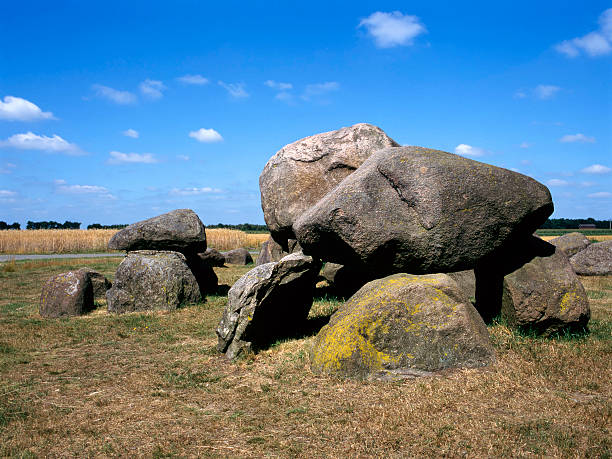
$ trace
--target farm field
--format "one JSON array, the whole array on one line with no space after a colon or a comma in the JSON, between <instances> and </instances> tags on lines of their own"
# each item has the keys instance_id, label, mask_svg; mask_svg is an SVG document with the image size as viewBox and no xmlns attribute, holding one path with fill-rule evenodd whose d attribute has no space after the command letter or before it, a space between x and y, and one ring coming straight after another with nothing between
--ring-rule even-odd
<instances>
[{"instance_id":1,"label":"farm field","mask_svg":"<svg viewBox=\"0 0 612 459\"><path fill-rule=\"evenodd\" d=\"M37 254L60 253L97 253L112 252L107 249L108 240L119 230L96 229L88 230L16 230L0 231L0 254ZM208 246L221 250L229 250L242 247L258 249L269 236L269 233L247 233L242 231L230 229L206 229L207 241Z\"/></svg>"},{"instance_id":2,"label":"farm field","mask_svg":"<svg viewBox=\"0 0 612 459\"><path fill-rule=\"evenodd\" d=\"M30 261L0 265L0 412L0 456L19 457L54 456L241 457L405 457L409 456L532 457L611 457L612 386L609 376L612 372L612 277L581 277L591 302L590 334L543 339L519 334L498 323L489 327L499 362L489 369L457 371L434 377L394 382L348 381L311 374L308 362L309 347L318 328L340 303L320 286L311 316L312 325L301 336L276 343L269 350L231 364L216 352L215 330L227 300L225 295L209 296L206 301L171 313L106 314L104 301L88 316L61 320L42 320L37 311L42 282L54 274L87 265L112 278L120 258ZM215 268L220 284L229 286L252 267Z\"/></svg>"}]
</instances>

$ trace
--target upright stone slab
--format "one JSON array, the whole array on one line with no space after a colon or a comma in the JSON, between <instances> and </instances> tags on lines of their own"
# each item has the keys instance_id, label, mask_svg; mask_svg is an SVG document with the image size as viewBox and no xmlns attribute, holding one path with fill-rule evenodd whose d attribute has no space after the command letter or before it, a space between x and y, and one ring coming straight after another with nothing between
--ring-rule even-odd
<instances>
[{"instance_id":1,"label":"upright stone slab","mask_svg":"<svg viewBox=\"0 0 612 459\"><path fill-rule=\"evenodd\" d=\"M311 357L311 365L314 372L359 378L415 376L450 368L485 366L495 362L495 355L486 326L468 299L449 276L442 274L421 275L397 274L369 282L339 308L315 339Z\"/></svg>"},{"instance_id":2,"label":"upright stone slab","mask_svg":"<svg viewBox=\"0 0 612 459\"><path fill-rule=\"evenodd\" d=\"M401 147L380 150L373 154L356 170L297 219L292 227L305 253L326 261L358 267L384 275L396 272L422 273L451 272L473 268L479 260L501 247L514 237L532 234L554 210L549 190L537 181L521 174L440 151L417 147Z\"/></svg>"},{"instance_id":3,"label":"upright stone slab","mask_svg":"<svg viewBox=\"0 0 612 459\"><path fill-rule=\"evenodd\" d=\"M105 299L106 295L106 291L111 288L112 284L105 276L98 272L89 268L85 267L78 270L82 272L90 279L92 284L94 300L97 299Z\"/></svg>"},{"instance_id":4,"label":"upright stone slab","mask_svg":"<svg viewBox=\"0 0 612 459\"><path fill-rule=\"evenodd\" d=\"M564 330L580 330L587 326L590 316L590 309L586 292L580 281L574 272L565 253L556 247L551 255L536 256L530 261L504 277L504 288L501 312L507 323L512 327L531 330L543 335L548 335L552 333Z\"/></svg>"},{"instance_id":5,"label":"upright stone slab","mask_svg":"<svg viewBox=\"0 0 612 459\"><path fill-rule=\"evenodd\" d=\"M362 123L334 131L319 134L299 140L282 148L267 163L260 177L261 202L265 220L273 238L283 247L284 251L289 251L287 245L288 239L295 239L292 228L293 223L298 217L362 164L364 160L374 152L380 149L399 145L385 134L380 128L369 124Z\"/></svg>"},{"instance_id":6,"label":"upright stone slab","mask_svg":"<svg viewBox=\"0 0 612 459\"><path fill-rule=\"evenodd\" d=\"M228 303L216 332L218 336L218 351L226 354L227 358L234 359L242 353L261 348L270 344L275 340L289 335L305 323L313 300L314 288L320 267L320 263L301 253L295 253L285 257L279 261L260 265L249 271L232 286L228 294Z\"/></svg>"},{"instance_id":7,"label":"upright stone slab","mask_svg":"<svg viewBox=\"0 0 612 459\"><path fill-rule=\"evenodd\" d=\"M302 251L302 249L296 239L289 239L287 242L287 251L284 251L282 247L270 236L262 245L256 261L257 266L267 263L280 261L285 256L289 254Z\"/></svg>"},{"instance_id":8,"label":"upright stone slab","mask_svg":"<svg viewBox=\"0 0 612 459\"><path fill-rule=\"evenodd\" d=\"M170 311L189 303L194 303L201 300L201 294L197 281L187 265L185 256L178 252L166 251L134 251L128 253L117 269L113 286L106 294L109 313L122 313L136 311L159 310Z\"/></svg>"},{"instance_id":9,"label":"upright stone slab","mask_svg":"<svg viewBox=\"0 0 612 459\"><path fill-rule=\"evenodd\" d=\"M47 280L43 286L39 306L39 312L42 317L53 318L83 315L94 308L92 283L88 275L80 270L76 270L56 275Z\"/></svg>"},{"instance_id":10,"label":"upright stone slab","mask_svg":"<svg viewBox=\"0 0 612 459\"><path fill-rule=\"evenodd\" d=\"M176 251L185 254L194 254L206 251L206 239L205 228L197 215L191 209L178 209L168 213L135 223L121 230L112 237L108 244L109 249L130 251L145 250Z\"/></svg>"}]
</instances>

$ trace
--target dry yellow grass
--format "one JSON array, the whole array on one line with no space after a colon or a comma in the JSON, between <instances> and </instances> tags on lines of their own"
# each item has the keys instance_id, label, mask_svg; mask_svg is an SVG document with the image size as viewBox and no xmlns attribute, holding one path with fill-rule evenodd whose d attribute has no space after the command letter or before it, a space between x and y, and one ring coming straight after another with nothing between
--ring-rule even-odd
<instances>
[{"instance_id":1,"label":"dry yellow grass","mask_svg":"<svg viewBox=\"0 0 612 459\"><path fill-rule=\"evenodd\" d=\"M97 230L20 230L0 231L0 253L7 254L33 254L56 253L75 253L108 252L107 245L109 240L118 230L95 229ZM241 247L253 248L258 249L269 236L269 233L252 234L237 230L225 229L206 229L208 246L221 250L229 250Z\"/></svg>"},{"instance_id":2,"label":"dry yellow grass","mask_svg":"<svg viewBox=\"0 0 612 459\"><path fill-rule=\"evenodd\" d=\"M593 242L601 242L609 240L612 240L612 235L588 235L587 238ZM558 237L560 236L540 236L542 240L549 241Z\"/></svg>"}]
</instances>

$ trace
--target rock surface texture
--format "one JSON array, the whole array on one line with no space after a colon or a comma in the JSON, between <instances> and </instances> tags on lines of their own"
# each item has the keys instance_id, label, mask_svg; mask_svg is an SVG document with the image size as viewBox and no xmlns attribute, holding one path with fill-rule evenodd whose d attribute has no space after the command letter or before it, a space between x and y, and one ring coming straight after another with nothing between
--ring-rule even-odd
<instances>
[{"instance_id":1,"label":"rock surface texture","mask_svg":"<svg viewBox=\"0 0 612 459\"><path fill-rule=\"evenodd\" d=\"M141 250L156 250L175 251L187 254L203 252L206 250L206 239L205 228L197 215L191 209L178 209L168 213L135 223L121 230L112 237L108 244L109 249L130 251Z\"/></svg>"},{"instance_id":2,"label":"rock surface texture","mask_svg":"<svg viewBox=\"0 0 612 459\"><path fill-rule=\"evenodd\" d=\"M217 330L219 351L225 353L229 359L233 359L242 353L264 347L279 338L285 336L305 323L312 303L315 284L320 264L302 253L296 253L287 256L279 261L260 265L249 271L232 286L228 294L228 303Z\"/></svg>"},{"instance_id":3,"label":"rock surface texture","mask_svg":"<svg viewBox=\"0 0 612 459\"><path fill-rule=\"evenodd\" d=\"M466 270L462 271L454 272L448 274L457 284L458 286L471 301L473 303L475 302L476 290L476 279L475 275L474 270Z\"/></svg>"},{"instance_id":4,"label":"rock surface texture","mask_svg":"<svg viewBox=\"0 0 612 459\"><path fill-rule=\"evenodd\" d=\"M587 248L591 243L591 242L584 234L576 232L572 232L553 239L548 242L562 250L569 257L570 257L583 250Z\"/></svg>"},{"instance_id":5,"label":"rock surface texture","mask_svg":"<svg viewBox=\"0 0 612 459\"><path fill-rule=\"evenodd\" d=\"M474 268L477 261L503 246L507 241L520 235L533 233L554 210L549 190L537 181L520 174L444 152L417 147L400 147L380 150L370 156L360 167L296 220L293 229L305 253L323 260L358 267L384 275L397 272L422 273L450 272Z\"/></svg>"},{"instance_id":6,"label":"rock surface texture","mask_svg":"<svg viewBox=\"0 0 612 459\"><path fill-rule=\"evenodd\" d=\"M534 331L540 334L546 335L563 330L580 330L586 326L590 317L590 309L586 292L580 281L574 272L565 253L557 247L552 254L545 256L537 256L518 269L504 277L504 287L501 313L510 326Z\"/></svg>"},{"instance_id":7,"label":"rock surface texture","mask_svg":"<svg viewBox=\"0 0 612 459\"><path fill-rule=\"evenodd\" d=\"M612 274L612 240L608 241L595 243L571 257L570 262L575 272L581 275L608 275Z\"/></svg>"},{"instance_id":8,"label":"rock surface texture","mask_svg":"<svg viewBox=\"0 0 612 459\"><path fill-rule=\"evenodd\" d=\"M293 223L302 213L315 204L329 191L355 170L375 151L388 147L400 146L377 127L369 124L358 124L305 138L285 146L268 161L260 177L261 202L265 220L273 238L288 252L287 240L295 237L292 230Z\"/></svg>"},{"instance_id":9,"label":"rock surface texture","mask_svg":"<svg viewBox=\"0 0 612 459\"><path fill-rule=\"evenodd\" d=\"M216 249L212 248L207 248L205 252L196 254L203 263L211 267L223 267L225 263L225 256L221 252Z\"/></svg>"},{"instance_id":10,"label":"rock surface texture","mask_svg":"<svg viewBox=\"0 0 612 459\"><path fill-rule=\"evenodd\" d=\"M196 302L201 300L200 290L194 276L187 265L185 257L181 253L169 251L136 251L128 253L117 269L113 286L106 294L109 312L121 313L134 311L157 310L173 310L182 305Z\"/></svg>"},{"instance_id":11,"label":"rock surface texture","mask_svg":"<svg viewBox=\"0 0 612 459\"><path fill-rule=\"evenodd\" d=\"M486 326L468 299L449 276L443 274L421 275L398 274L369 282L337 310L329 322L316 337L311 356L312 371L350 377L362 378L409 375L419 375L450 368L484 366L495 362L495 357Z\"/></svg>"},{"instance_id":12,"label":"rock surface texture","mask_svg":"<svg viewBox=\"0 0 612 459\"><path fill-rule=\"evenodd\" d=\"M267 263L280 261L283 257L291 253L300 252L302 249L296 239L289 239L287 242L287 251L284 251L280 244L276 243L272 237L271 237L263 243L256 261L257 266Z\"/></svg>"},{"instance_id":13,"label":"rock surface texture","mask_svg":"<svg viewBox=\"0 0 612 459\"><path fill-rule=\"evenodd\" d=\"M253 263L252 257L247 249L243 248L237 248L224 253L225 261L227 264L245 265Z\"/></svg>"},{"instance_id":14,"label":"rock surface texture","mask_svg":"<svg viewBox=\"0 0 612 459\"><path fill-rule=\"evenodd\" d=\"M84 272L89 278L92 284L93 292L94 299L105 299L106 295L106 291L111 288L112 284L105 276L98 272L89 268L84 267L79 269L79 271Z\"/></svg>"},{"instance_id":15,"label":"rock surface texture","mask_svg":"<svg viewBox=\"0 0 612 459\"><path fill-rule=\"evenodd\" d=\"M92 284L89 277L85 272L79 270L77 271L71 271L57 275L47 280L42 289L39 307L40 316L52 318L82 315L94 309Z\"/></svg>"}]
</instances>

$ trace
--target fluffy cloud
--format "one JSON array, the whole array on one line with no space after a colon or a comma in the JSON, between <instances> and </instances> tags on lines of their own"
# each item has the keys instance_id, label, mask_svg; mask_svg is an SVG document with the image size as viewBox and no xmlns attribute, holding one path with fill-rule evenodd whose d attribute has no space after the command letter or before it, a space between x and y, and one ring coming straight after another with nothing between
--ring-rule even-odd
<instances>
[{"instance_id":1,"label":"fluffy cloud","mask_svg":"<svg viewBox=\"0 0 612 459\"><path fill-rule=\"evenodd\" d=\"M459 155L466 156L470 156L477 157L482 156L486 153L483 149L465 144L460 144L455 147L455 153Z\"/></svg>"},{"instance_id":2,"label":"fluffy cloud","mask_svg":"<svg viewBox=\"0 0 612 459\"><path fill-rule=\"evenodd\" d=\"M158 161L152 154L148 153L143 154L131 153L124 153L117 151L111 151L109 154L110 158L107 162L111 164L142 163L147 164L157 163Z\"/></svg>"},{"instance_id":3,"label":"fluffy cloud","mask_svg":"<svg viewBox=\"0 0 612 459\"><path fill-rule=\"evenodd\" d=\"M188 74L177 78L178 81L184 84L195 85L205 85L209 83L209 80L201 75L197 74L198 75L192 75Z\"/></svg>"},{"instance_id":4,"label":"fluffy cloud","mask_svg":"<svg viewBox=\"0 0 612 459\"><path fill-rule=\"evenodd\" d=\"M227 90L230 95L234 98L240 99L241 98L246 98L250 95L246 92L244 83L227 83L220 81L217 83L222 87Z\"/></svg>"},{"instance_id":5,"label":"fluffy cloud","mask_svg":"<svg viewBox=\"0 0 612 459\"><path fill-rule=\"evenodd\" d=\"M558 179L549 179L546 184L549 186L557 187L564 186L568 186L570 183L564 180Z\"/></svg>"},{"instance_id":6,"label":"fluffy cloud","mask_svg":"<svg viewBox=\"0 0 612 459\"><path fill-rule=\"evenodd\" d=\"M97 84L94 84L92 87L98 97L104 98L117 104L122 105L128 105L136 102L136 96L132 93L128 91L122 91L114 89L113 88Z\"/></svg>"},{"instance_id":7,"label":"fluffy cloud","mask_svg":"<svg viewBox=\"0 0 612 459\"><path fill-rule=\"evenodd\" d=\"M54 185L55 184L58 191L65 193L86 194L93 194L108 193L108 189L104 187L91 185L68 185L65 180L58 179L54 181Z\"/></svg>"},{"instance_id":8,"label":"fluffy cloud","mask_svg":"<svg viewBox=\"0 0 612 459\"><path fill-rule=\"evenodd\" d=\"M359 27L365 27L367 31L374 39L376 46L380 48L388 48L402 45L407 46L413 44L413 39L419 35L426 32L425 26L419 22L418 17L410 15L403 15L400 11L395 11L390 13L380 12L375 12L368 17L360 21Z\"/></svg>"},{"instance_id":9,"label":"fluffy cloud","mask_svg":"<svg viewBox=\"0 0 612 459\"><path fill-rule=\"evenodd\" d=\"M328 82L312 84L307 85L302 96L302 99L309 100L313 97L320 96L324 95L330 92L337 91L340 87L339 83L332 81L333 82Z\"/></svg>"},{"instance_id":10,"label":"fluffy cloud","mask_svg":"<svg viewBox=\"0 0 612 459\"><path fill-rule=\"evenodd\" d=\"M206 194L213 193L220 193L223 191L220 189L208 187L197 188L196 186L192 188L182 188L184 189L175 188L170 191L170 194L175 195L186 196L190 196Z\"/></svg>"},{"instance_id":11,"label":"fluffy cloud","mask_svg":"<svg viewBox=\"0 0 612 459\"><path fill-rule=\"evenodd\" d=\"M68 142L56 134L51 137L42 135L42 137L31 132L21 134L16 134L10 137L5 141L0 142L0 147L4 146L9 147L26 150L37 150L56 153L63 153L73 155L83 154L83 151L76 145Z\"/></svg>"},{"instance_id":12,"label":"fluffy cloud","mask_svg":"<svg viewBox=\"0 0 612 459\"><path fill-rule=\"evenodd\" d=\"M268 80L264 82L264 86L265 85L273 89L281 91L285 91L293 88L293 86L291 83L277 82L273 80Z\"/></svg>"},{"instance_id":13,"label":"fluffy cloud","mask_svg":"<svg viewBox=\"0 0 612 459\"><path fill-rule=\"evenodd\" d=\"M531 144L527 142L523 142L518 146L523 149L527 149L531 147Z\"/></svg>"},{"instance_id":14,"label":"fluffy cloud","mask_svg":"<svg viewBox=\"0 0 612 459\"><path fill-rule=\"evenodd\" d=\"M0 198L9 198L17 195L18 194L14 191L8 190L0 190Z\"/></svg>"},{"instance_id":15,"label":"fluffy cloud","mask_svg":"<svg viewBox=\"0 0 612 459\"><path fill-rule=\"evenodd\" d=\"M140 83L139 88L142 94L149 98L154 100L159 99L163 97L163 93L162 91L166 89L165 85L160 81L147 79Z\"/></svg>"},{"instance_id":16,"label":"fluffy cloud","mask_svg":"<svg viewBox=\"0 0 612 459\"><path fill-rule=\"evenodd\" d=\"M5 163L4 166L0 167L0 174L8 174L12 173L15 168L17 167L16 164L10 163Z\"/></svg>"},{"instance_id":17,"label":"fluffy cloud","mask_svg":"<svg viewBox=\"0 0 612 459\"><path fill-rule=\"evenodd\" d=\"M612 193L610 192L595 192L597 193L593 193L586 195L590 198L600 199L601 198L608 198L612 197Z\"/></svg>"},{"instance_id":18,"label":"fluffy cloud","mask_svg":"<svg viewBox=\"0 0 612 459\"><path fill-rule=\"evenodd\" d=\"M540 99L548 99L553 98L555 94L561 90L561 88L557 86L553 85L547 85L539 84L534 90L536 97Z\"/></svg>"},{"instance_id":19,"label":"fluffy cloud","mask_svg":"<svg viewBox=\"0 0 612 459\"><path fill-rule=\"evenodd\" d=\"M186 155L177 155L177 159L184 161L189 161L190 159L190 157Z\"/></svg>"},{"instance_id":20,"label":"fluffy cloud","mask_svg":"<svg viewBox=\"0 0 612 459\"><path fill-rule=\"evenodd\" d=\"M556 45L555 48L558 52L572 58L579 56L582 52L591 57L596 57L608 54L612 52L612 8L604 11L599 18L599 29L582 36L570 40L566 40Z\"/></svg>"},{"instance_id":21,"label":"fluffy cloud","mask_svg":"<svg viewBox=\"0 0 612 459\"><path fill-rule=\"evenodd\" d=\"M139 138L139 132L131 128L124 131L123 130L123 135L128 137L135 138Z\"/></svg>"},{"instance_id":22,"label":"fluffy cloud","mask_svg":"<svg viewBox=\"0 0 612 459\"><path fill-rule=\"evenodd\" d=\"M598 164L594 164L592 165L587 167L581 170L582 173L593 174L606 174L611 172L612 170L611 168L603 165Z\"/></svg>"},{"instance_id":23,"label":"fluffy cloud","mask_svg":"<svg viewBox=\"0 0 612 459\"><path fill-rule=\"evenodd\" d=\"M54 119L52 112L43 112L38 106L31 102L22 98L10 96L4 96L4 102L0 101L0 120L17 121L30 121L44 119Z\"/></svg>"},{"instance_id":24,"label":"fluffy cloud","mask_svg":"<svg viewBox=\"0 0 612 459\"><path fill-rule=\"evenodd\" d=\"M223 140L222 136L218 132L213 129L200 128L199 130L189 132L189 137L193 138L200 142L204 143L208 143L219 142Z\"/></svg>"},{"instance_id":25,"label":"fluffy cloud","mask_svg":"<svg viewBox=\"0 0 612 459\"><path fill-rule=\"evenodd\" d=\"M584 143L593 143L595 142L595 138L586 136L581 133L577 133L579 134L569 135L564 135L560 140L560 142L567 143L579 142Z\"/></svg>"}]
</instances>

